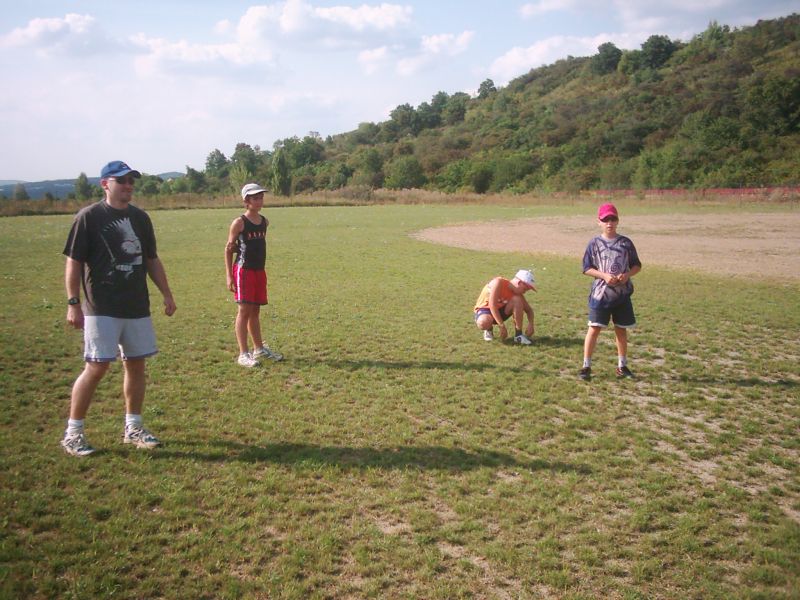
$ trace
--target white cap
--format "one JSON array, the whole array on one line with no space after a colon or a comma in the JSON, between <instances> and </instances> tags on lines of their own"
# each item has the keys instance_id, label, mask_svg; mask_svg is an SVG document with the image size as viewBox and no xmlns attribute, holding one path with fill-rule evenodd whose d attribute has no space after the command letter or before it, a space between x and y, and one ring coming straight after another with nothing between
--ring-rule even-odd
<instances>
[{"instance_id":1,"label":"white cap","mask_svg":"<svg viewBox=\"0 0 800 600\"><path fill-rule=\"evenodd\" d=\"M243 200L245 200L247 196L267 191L258 184L254 183L249 183L244 185L241 191L241 195Z\"/></svg>"},{"instance_id":2,"label":"white cap","mask_svg":"<svg viewBox=\"0 0 800 600\"><path fill-rule=\"evenodd\" d=\"M515 274L515 278L526 284L535 290L536 289L534 276L530 270L521 269Z\"/></svg>"}]
</instances>

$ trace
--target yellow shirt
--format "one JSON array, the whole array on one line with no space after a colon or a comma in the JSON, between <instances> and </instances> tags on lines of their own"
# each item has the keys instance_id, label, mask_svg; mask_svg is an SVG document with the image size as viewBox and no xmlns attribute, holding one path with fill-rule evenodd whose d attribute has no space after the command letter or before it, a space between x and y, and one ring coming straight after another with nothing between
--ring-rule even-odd
<instances>
[{"instance_id":1,"label":"yellow shirt","mask_svg":"<svg viewBox=\"0 0 800 600\"><path fill-rule=\"evenodd\" d=\"M496 279L499 286L499 292L500 298L498 308L506 305L510 299L514 296L515 291L511 284L510 280L501 277ZM492 283L494 279L484 286L475 304L474 311L484 308L485 309L489 309L489 300L492 289Z\"/></svg>"}]
</instances>

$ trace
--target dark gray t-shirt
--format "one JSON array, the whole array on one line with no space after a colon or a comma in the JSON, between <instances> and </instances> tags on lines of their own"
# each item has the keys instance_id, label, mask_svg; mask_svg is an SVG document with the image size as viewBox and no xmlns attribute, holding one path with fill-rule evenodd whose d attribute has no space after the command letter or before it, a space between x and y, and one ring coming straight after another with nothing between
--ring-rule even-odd
<instances>
[{"instance_id":1,"label":"dark gray t-shirt","mask_svg":"<svg viewBox=\"0 0 800 600\"><path fill-rule=\"evenodd\" d=\"M587 246L583 259L583 269L584 273L592 267L602 272L617 275L630 271L633 266L642 266L636 249L631 240L625 236L619 235L610 240L599 235L594 237ZM615 286L609 286L603 279L595 278L592 283L589 298L589 307L594 308L609 308L615 306L634 293L633 283L629 280L623 285Z\"/></svg>"},{"instance_id":2,"label":"dark gray t-shirt","mask_svg":"<svg viewBox=\"0 0 800 600\"><path fill-rule=\"evenodd\" d=\"M103 200L81 210L76 215L63 252L67 256L83 264L84 313L90 316L107 316L121 318L142 318L150 315L146 260L157 258L155 235L150 218L143 210L131 205L125 210L114 209Z\"/></svg>"}]
</instances>

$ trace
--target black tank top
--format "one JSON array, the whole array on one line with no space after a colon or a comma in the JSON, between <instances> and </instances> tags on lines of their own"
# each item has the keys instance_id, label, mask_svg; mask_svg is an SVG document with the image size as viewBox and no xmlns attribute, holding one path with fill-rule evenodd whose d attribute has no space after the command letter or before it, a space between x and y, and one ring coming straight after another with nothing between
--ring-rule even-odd
<instances>
[{"instance_id":1,"label":"black tank top","mask_svg":"<svg viewBox=\"0 0 800 600\"><path fill-rule=\"evenodd\" d=\"M257 225L253 224L244 214L241 218L244 224L244 228L238 237L238 243L236 263L242 268L262 270L265 268L266 252L266 239L267 221L265 217L261 216L261 223Z\"/></svg>"}]
</instances>

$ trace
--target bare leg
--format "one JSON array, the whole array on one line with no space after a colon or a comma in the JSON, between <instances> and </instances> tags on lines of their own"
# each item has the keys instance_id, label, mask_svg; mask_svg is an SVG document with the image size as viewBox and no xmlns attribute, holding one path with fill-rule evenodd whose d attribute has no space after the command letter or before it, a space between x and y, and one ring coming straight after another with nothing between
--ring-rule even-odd
<instances>
[{"instance_id":1,"label":"bare leg","mask_svg":"<svg viewBox=\"0 0 800 600\"><path fill-rule=\"evenodd\" d=\"M480 330L487 331L492 331L494 323L493 317L489 314L483 314L478 317L476 321L476 325Z\"/></svg>"},{"instance_id":2,"label":"bare leg","mask_svg":"<svg viewBox=\"0 0 800 600\"><path fill-rule=\"evenodd\" d=\"M239 304L235 325L235 331L240 354L246 353L248 350L248 327L249 315L248 311L249 305L243 304Z\"/></svg>"},{"instance_id":3,"label":"bare leg","mask_svg":"<svg viewBox=\"0 0 800 600\"><path fill-rule=\"evenodd\" d=\"M513 300L513 319L516 330L521 331L523 330L524 322L524 308L523 304L522 299L515 296Z\"/></svg>"},{"instance_id":4,"label":"bare leg","mask_svg":"<svg viewBox=\"0 0 800 600\"><path fill-rule=\"evenodd\" d=\"M146 385L145 364L145 358L131 359L124 361L124 378L123 389L125 398L126 412L129 414L141 415L145 394Z\"/></svg>"},{"instance_id":5,"label":"bare leg","mask_svg":"<svg viewBox=\"0 0 800 600\"><path fill-rule=\"evenodd\" d=\"M84 370L78 377L74 383L71 394L70 419L77 420L85 419L94 394L98 385L107 371L110 363L106 362L86 362Z\"/></svg>"},{"instance_id":6,"label":"bare leg","mask_svg":"<svg viewBox=\"0 0 800 600\"><path fill-rule=\"evenodd\" d=\"M260 316L260 305L250 305L250 315L248 319L248 330L253 342L254 349L263 347L263 343L261 331Z\"/></svg>"},{"instance_id":7,"label":"bare leg","mask_svg":"<svg viewBox=\"0 0 800 600\"><path fill-rule=\"evenodd\" d=\"M626 357L627 355L628 340L627 339L627 329L620 327L615 327L615 333L618 356L622 357Z\"/></svg>"},{"instance_id":8,"label":"bare leg","mask_svg":"<svg viewBox=\"0 0 800 600\"><path fill-rule=\"evenodd\" d=\"M584 346L584 359L591 359L597 343L598 338L602 328L598 326L589 326L585 339Z\"/></svg>"}]
</instances>

